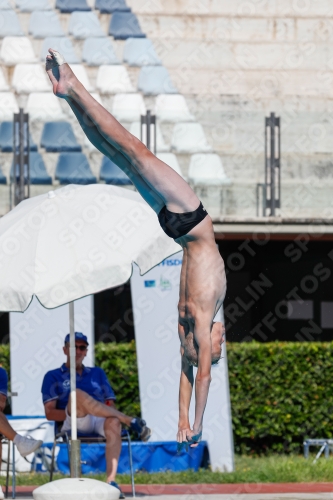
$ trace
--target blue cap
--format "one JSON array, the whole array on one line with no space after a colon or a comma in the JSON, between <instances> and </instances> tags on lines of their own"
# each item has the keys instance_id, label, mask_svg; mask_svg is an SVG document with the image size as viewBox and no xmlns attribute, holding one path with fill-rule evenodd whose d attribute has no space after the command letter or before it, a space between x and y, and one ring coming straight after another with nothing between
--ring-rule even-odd
<instances>
[{"instance_id":1,"label":"blue cap","mask_svg":"<svg viewBox=\"0 0 333 500\"><path fill-rule=\"evenodd\" d=\"M89 345L87 337L83 333L79 332L75 332L75 340L79 340L84 342L88 345ZM70 343L70 334L67 334L65 338L65 344L68 343Z\"/></svg>"}]
</instances>

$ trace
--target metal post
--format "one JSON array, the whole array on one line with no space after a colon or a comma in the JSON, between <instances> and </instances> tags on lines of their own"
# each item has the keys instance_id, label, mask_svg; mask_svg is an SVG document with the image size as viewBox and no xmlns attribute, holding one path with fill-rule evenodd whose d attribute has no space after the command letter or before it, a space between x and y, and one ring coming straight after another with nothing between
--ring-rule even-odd
<instances>
[{"instance_id":1,"label":"metal post","mask_svg":"<svg viewBox=\"0 0 333 500\"><path fill-rule=\"evenodd\" d=\"M281 149L280 118L276 117L274 113L271 113L269 118L265 118L265 186L266 190L265 203L266 207L270 209L269 216L276 216L276 209L281 207L281 180L280 163Z\"/></svg>"},{"instance_id":2,"label":"metal post","mask_svg":"<svg viewBox=\"0 0 333 500\"><path fill-rule=\"evenodd\" d=\"M14 203L15 206L23 200L30 197L30 177L29 154L30 147L29 146L29 115L25 113L21 107L19 113L14 115L13 132L13 142L14 160L13 171L10 177L10 202L11 208ZM14 185L14 193L12 193L13 187Z\"/></svg>"},{"instance_id":3,"label":"metal post","mask_svg":"<svg viewBox=\"0 0 333 500\"><path fill-rule=\"evenodd\" d=\"M154 128L154 149L153 151L155 155L157 150L156 147L156 116L151 114L151 110L147 110L147 114L145 115L141 115L141 125L140 136L142 143L143 141L143 125L146 125L146 146L150 151L151 149L151 127L153 124Z\"/></svg>"},{"instance_id":4,"label":"metal post","mask_svg":"<svg viewBox=\"0 0 333 500\"><path fill-rule=\"evenodd\" d=\"M72 479L80 477L81 473L80 440L77 439L77 421L76 376L76 352L75 343L74 320L74 302L70 302L69 307L70 340L70 383L71 391L70 395L71 399L71 436L70 459L70 470Z\"/></svg>"},{"instance_id":5,"label":"metal post","mask_svg":"<svg viewBox=\"0 0 333 500\"><path fill-rule=\"evenodd\" d=\"M15 499L16 497L16 478L15 459L15 445L13 441L12 444L12 457L13 455L12 462L12 498Z\"/></svg>"}]
</instances>

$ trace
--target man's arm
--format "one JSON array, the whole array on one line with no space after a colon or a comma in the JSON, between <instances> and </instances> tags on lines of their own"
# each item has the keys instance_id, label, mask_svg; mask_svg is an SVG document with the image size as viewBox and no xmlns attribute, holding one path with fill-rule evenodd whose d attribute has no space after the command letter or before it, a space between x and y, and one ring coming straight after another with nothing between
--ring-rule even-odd
<instances>
[{"instance_id":1,"label":"man's arm","mask_svg":"<svg viewBox=\"0 0 333 500\"><path fill-rule=\"evenodd\" d=\"M211 381L211 364L212 356L211 337L209 327L209 322L207 322L205 317L196 320L194 328L194 336L199 348L198 351L198 368L195 381L195 418L193 428L193 434L196 435L202 431L203 417L208 397L208 394Z\"/></svg>"},{"instance_id":2,"label":"man's arm","mask_svg":"<svg viewBox=\"0 0 333 500\"><path fill-rule=\"evenodd\" d=\"M57 399L44 403L45 413L47 420L60 422L65 420L66 416L66 414L65 410L61 410L57 409L56 408Z\"/></svg>"},{"instance_id":3,"label":"man's arm","mask_svg":"<svg viewBox=\"0 0 333 500\"><path fill-rule=\"evenodd\" d=\"M177 439L178 442L186 442L188 437L191 432L189 418L189 408L192 394L194 378L193 380L193 367L189 365L188 361L184 355L184 350L181 346L181 371L179 391L179 419Z\"/></svg>"}]
</instances>

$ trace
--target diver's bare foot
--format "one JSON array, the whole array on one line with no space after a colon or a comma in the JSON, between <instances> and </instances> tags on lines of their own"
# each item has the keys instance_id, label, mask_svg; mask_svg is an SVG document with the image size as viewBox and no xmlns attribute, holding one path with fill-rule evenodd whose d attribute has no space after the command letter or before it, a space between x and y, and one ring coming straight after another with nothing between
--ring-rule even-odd
<instances>
[{"instance_id":1,"label":"diver's bare foot","mask_svg":"<svg viewBox=\"0 0 333 500\"><path fill-rule=\"evenodd\" d=\"M59 52L58 52L53 49L49 49L49 54L46 58L46 71L48 75L53 86L53 91L56 96L64 98L68 98L72 96L75 88L80 84L70 67L65 61Z\"/></svg>"}]
</instances>

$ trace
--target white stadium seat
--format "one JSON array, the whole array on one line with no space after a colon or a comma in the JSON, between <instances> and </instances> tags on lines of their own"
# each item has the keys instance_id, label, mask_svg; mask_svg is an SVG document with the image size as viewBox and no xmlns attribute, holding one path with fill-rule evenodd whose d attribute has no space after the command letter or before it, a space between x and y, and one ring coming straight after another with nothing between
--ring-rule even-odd
<instances>
[{"instance_id":1,"label":"white stadium seat","mask_svg":"<svg viewBox=\"0 0 333 500\"><path fill-rule=\"evenodd\" d=\"M169 146L165 144L163 136L160 128L158 124L156 126L156 133L157 149L156 147L157 152L167 152L171 149L170 148ZM141 123L139 122L133 122L131 125L130 129L130 133L132 134L139 139L140 139L140 131ZM151 149L153 152L154 148L154 141L153 132L151 135ZM145 139L145 135L144 134L143 139L143 143L146 143ZM143 133L145 134L145 127L143 129ZM153 127L152 126L151 131L153 131Z\"/></svg>"},{"instance_id":2,"label":"white stadium seat","mask_svg":"<svg viewBox=\"0 0 333 500\"><path fill-rule=\"evenodd\" d=\"M156 157L168 165L176 171L179 175L183 177L176 155L172 153L157 153Z\"/></svg>"},{"instance_id":3,"label":"white stadium seat","mask_svg":"<svg viewBox=\"0 0 333 500\"><path fill-rule=\"evenodd\" d=\"M10 0L0 0L0 10L12 10L12 7L9 1Z\"/></svg>"},{"instance_id":4,"label":"white stadium seat","mask_svg":"<svg viewBox=\"0 0 333 500\"><path fill-rule=\"evenodd\" d=\"M81 62L75 52L71 39L63 36L64 37L48 37L44 39L41 50L40 54L40 58L44 63L49 48L52 48L60 52L63 56L67 63L72 64L77 64Z\"/></svg>"},{"instance_id":5,"label":"white stadium seat","mask_svg":"<svg viewBox=\"0 0 333 500\"><path fill-rule=\"evenodd\" d=\"M28 112L31 120L53 121L62 120L66 117L65 116L61 108L59 100L53 93L34 92L29 95L26 107L26 112Z\"/></svg>"},{"instance_id":6,"label":"white stadium seat","mask_svg":"<svg viewBox=\"0 0 333 500\"><path fill-rule=\"evenodd\" d=\"M7 36L21 36L24 34L21 28L16 12L13 10L0 10L0 38Z\"/></svg>"},{"instance_id":7,"label":"white stadium seat","mask_svg":"<svg viewBox=\"0 0 333 500\"><path fill-rule=\"evenodd\" d=\"M36 10L42 10L40 11L50 10L53 8L52 7L49 0L16 0L16 5L18 9L22 12L32 12Z\"/></svg>"},{"instance_id":8,"label":"white stadium seat","mask_svg":"<svg viewBox=\"0 0 333 500\"><path fill-rule=\"evenodd\" d=\"M224 171L221 159L217 154L194 154L191 158L188 175L189 181L196 185L208 185L213 186L220 185L230 185L231 181L226 175Z\"/></svg>"},{"instance_id":9,"label":"white stadium seat","mask_svg":"<svg viewBox=\"0 0 333 500\"><path fill-rule=\"evenodd\" d=\"M13 75L12 84L13 89L18 93L24 93L50 91L50 83L47 76L44 68L39 64L16 64Z\"/></svg>"},{"instance_id":10,"label":"white stadium seat","mask_svg":"<svg viewBox=\"0 0 333 500\"><path fill-rule=\"evenodd\" d=\"M79 39L83 39L91 37L105 37L105 33L103 31L98 18L94 12L75 11L71 14L69 24L69 34L73 35L74 38Z\"/></svg>"},{"instance_id":11,"label":"white stadium seat","mask_svg":"<svg viewBox=\"0 0 333 500\"><path fill-rule=\"evenodd\" d=\"M118 121L127 121L132 122L140 120L140 116L146 114L146 109L145 104L143 98L141 94L134 93L132 94L116 94L114 98L112 109L112 113Z\"/></svg>"},{"instance_id":12,"label":"white stadium seat","mask_svg":"<svg viewBox=\"0 0 333 500\"><path fill-rule=\"evenodd\" d=\"M172 148L177 152L182 153L193 153L210 152L211 148L207 142L205 134L201 124L196 122L192 123L188 122L186 123L179 123L174 126L171 143Z\"/></svg>"},{"instance_id":13,"label":"white stadium seat","mask_svg":"<svg viewBox=\"0 0 333 500\"><path fill-rule=\"evenodd\" d=\"M155 113L159 120L163 122L180 122L193 121L194 117L190 113L185 100L184 96L177 94L161 94L156 97L155 109Z\"/></svg>"},{"instance_id":14,"label":"white stadium seat","mask_svg":"<svg viewBox=\"0 0 333 500\"><path fill-rule=\"evenodd\" d=\"M97 78L97 89L103 94L123 93L128 92L134 92L134 88L131 83L128 73L125 67L121 65L103 65L99 67Z\"/></svg>"},{"instance_id":15,"label":"white stadium seat","mask_svg":"<svg viewBox=\"0 0 333 500\"><path fill-rule=\"evenodd\" d=\"M71 67L72 70L78 79L89 92L92 90L92 86L88 78L88 76L86 70L84 66L80 64L72 64Z\"/></svg>"},{"instance_id":16,"label":"white stadium seat","mask_svg":"<svg viewBox=\"0 0 333 500\"><path fill-rule=\"evenodd\" d=\"M0 68L0 91L6 91L10 88L7 82L3 71L1 67Z\"/></svg>"},{"instance_id":17,"label":"white stadium seat","mask_svg":"<svg viewBox=\"0 0 333 500\"><path fill-rule=\"evenodd\" d=\"M18 113L19 110L14 94L10 92L0 92L0 121L12 121L13 119L13 113Z\"/></svg>"},{"instance_id":18,"label":"white stadium seat","mask_svg":"<svg viewBox=\"0 0 333 500\"><path fill-rule=\"evenodd\" d=\"M64 33L60 23L59 17L55 11L45 11L35 11L31 13L29 24L29 33L35 38L44 38L53 36L58 37L64 36Z\"/></svg>"},{"instance_id":19,"label":"white stadium seat","mask_svg":"<svg viewBox=\"0 0 333 500\"><path fill-rule=\"evenodd\" d=\"M2 43L0 55L1 63L9 66L13 66L20 63L33 63L37 61L31 42L28 37L15 37L9 36L4 38Z\"/></svg>"}]
</instances>

